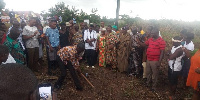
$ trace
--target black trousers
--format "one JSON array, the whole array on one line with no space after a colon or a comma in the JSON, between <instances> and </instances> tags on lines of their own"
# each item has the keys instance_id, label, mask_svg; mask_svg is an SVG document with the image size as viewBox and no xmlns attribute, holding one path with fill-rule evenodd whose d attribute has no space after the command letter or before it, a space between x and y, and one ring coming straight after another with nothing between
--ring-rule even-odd
<instances>
[{"instance_id":1,"label":"black trousers","mask_svg":"<svg viewBox=\"0 0 200 100\"><path fill-rule=\"evenodd\" d=\"M90 66L94 66L96 61L94 60L96 60L95 56L96 58L95 54L95 50L91 49L87 49L85 50L86 52L86 56L88 65Z\"/></svg>"},{"instance_id":2,"label":"black trousers","mask_svg":"<svg viewBox=\"0 0 200 100\"><path fill-rule=\"evenodd\" d=\"M65 63L59 58L61 57L56 57L59 59L57 59L61 73L61 74L57 82L56 83L60 85L62 85L63 82L65 78L67 73L66 70L68 68L70 72L71 76L74 81L75 86L78 88L80 88L81 87L80 80L79 80L77 75L75 69L72 64L71 61L68 61L67 65L63 64Z\"/></svg>"}]
</instances>

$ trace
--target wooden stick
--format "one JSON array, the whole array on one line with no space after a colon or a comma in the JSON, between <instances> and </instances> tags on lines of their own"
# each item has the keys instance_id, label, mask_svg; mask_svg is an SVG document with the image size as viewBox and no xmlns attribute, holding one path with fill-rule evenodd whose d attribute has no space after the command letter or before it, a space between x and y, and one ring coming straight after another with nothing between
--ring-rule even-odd
<instances>
[{"instance_id":1,"label":"wooden stick","mask_svg":"<svg viewBox=\"0 0 200 100\"><path fill-rule=\"evenodd\" d=\"M58 80L58 77L54 76L37 76L36 75L37 79L41 80L41 79L54 80Z\"/></svg>"},{"instance_id":2,"label":"wooden stick","mask_svg":"<svg viewBox=\"0 0 200 100\"><path fill-rule=\"evenodd\" d=\"M83 78L89 83L92 88L94 88L94 87L90 81L81 73L80 73Z\"/></svg>"}]
</instances>

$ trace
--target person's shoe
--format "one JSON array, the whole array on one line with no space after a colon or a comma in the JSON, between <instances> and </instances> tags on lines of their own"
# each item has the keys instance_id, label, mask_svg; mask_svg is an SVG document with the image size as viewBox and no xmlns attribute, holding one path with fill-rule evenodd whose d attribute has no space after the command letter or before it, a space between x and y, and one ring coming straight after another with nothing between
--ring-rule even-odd
<instances>
[{"instance_id":1,"label":"person's shoe","mask_svg":"<svg viewBox=\"0 0 200 100\"><path fill-rule=\"evenodd\" d=\"M85 66L88 68L89 68L89 66Z\"/></svg>"},{"instance_id":2,"label":"person's shoe","mask_svg":"<svg viewBox=\"0 0 200 100\"><path fill-rule=\"evenodd\" d=\"M95 68L93 65L92 68Z\"/></svg>"},{"instance_id":3,"label":"person's shoe","mask_svg":"<svg viewBox=\"0 0 200 100\"><path fill-rule=\"evenodd\" d=\"M83 91L83 88L81 87L76 87L76 90L79 91Z\"/></svg>"}]
</instances>

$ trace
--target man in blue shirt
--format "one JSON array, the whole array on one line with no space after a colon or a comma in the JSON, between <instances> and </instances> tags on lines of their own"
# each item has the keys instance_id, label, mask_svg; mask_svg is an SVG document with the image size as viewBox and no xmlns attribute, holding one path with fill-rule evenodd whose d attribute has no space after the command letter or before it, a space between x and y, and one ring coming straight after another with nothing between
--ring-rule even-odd
<instances>
[{"instance_id":1,"label":"man in blue shirt","mask_svg":"<svg viewBox=\"0 0 200 100\"><path fill-rule=\"evenodd\" d=\"M49 24L50 24L50 28L47 29L45 33L47 42L47 52L48 68L48 74L51 75L52 75L52 68L55 69L55 66L57 62L57 52L60 47L59 44L60 43L59 38L59 32L57 28L56 27L57 21L55 20L51 20Z\"/></svg>"}]
</instances>

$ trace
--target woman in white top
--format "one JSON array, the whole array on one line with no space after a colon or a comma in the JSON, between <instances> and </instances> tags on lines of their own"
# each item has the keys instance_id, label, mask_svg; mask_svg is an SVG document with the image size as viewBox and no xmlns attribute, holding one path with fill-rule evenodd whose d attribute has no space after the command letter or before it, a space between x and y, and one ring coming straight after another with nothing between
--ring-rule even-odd
<instances>
[{"instance_id":1,"label":"woman in white top","mask_svg":"<svg viewBox=\"0 0 200 100\"><path fill-rule=\"evenodd\" d=\"M181 43L182 39L182 37L177 36L173 38L172 37L173 46L170 53L169 54L169 60L168 62L169 66L168 73L168 77L170 84L170 90L169 98L170 100L174 97L173 96L175 93L178 81L178 77L180 74L182 67L181 61L183 56L183 52Z\"/></svg>"}]
</instances>

